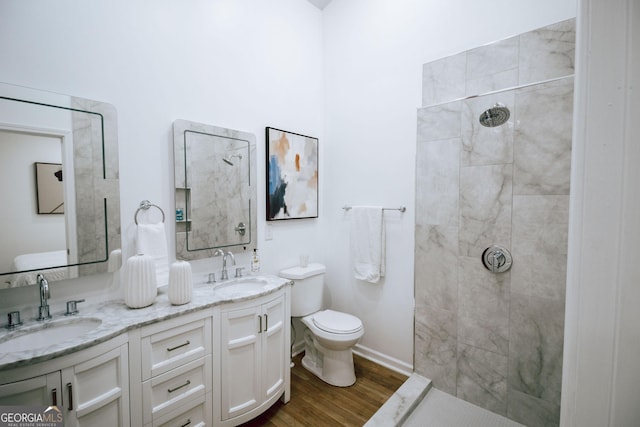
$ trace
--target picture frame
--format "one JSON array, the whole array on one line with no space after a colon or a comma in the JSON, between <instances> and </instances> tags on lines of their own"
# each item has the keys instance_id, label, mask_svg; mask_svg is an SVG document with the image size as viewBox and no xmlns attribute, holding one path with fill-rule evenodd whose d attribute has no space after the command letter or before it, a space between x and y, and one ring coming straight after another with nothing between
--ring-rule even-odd
<instances>
[{"instance_id":1,"label":"picture frame","mask_svg":"<svg viewBox=\"0 0 640 427\"><path fill-rule=\"evenodd\" d=\"M266 127L266 221L312 218L318 218L318 138L270 127Z\"/></svg>"},{"instance_id":2,"label":"picture frame","mask_svg":"<svg viewBox=\"0 0 640 427\"><path fill-rule=\"evenodd\" d=\"M62 163L53 163L35 162L37 210L37 214L64 214L64 195L62 167Z\"/></svg>"}]
</instances>

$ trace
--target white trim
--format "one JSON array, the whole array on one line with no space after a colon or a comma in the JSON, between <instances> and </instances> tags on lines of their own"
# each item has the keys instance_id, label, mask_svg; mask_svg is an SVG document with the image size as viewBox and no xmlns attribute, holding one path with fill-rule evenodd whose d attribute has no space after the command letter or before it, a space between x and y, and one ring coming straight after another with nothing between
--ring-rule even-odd
<instances>
[{"instance_id":1,"label":"white trim","mask_svg":"<svg viewBox=\"0 0 640 427\"><path fill-rule=\"evenodd\" d=\"M636 0L581 0L577 19L576 88L572 160L571 195L562 397L560 425L574 427L640 425L640 411L636 399L640 392L640 360L637 356L640 352L640 312L636 309L640 304L640 264L636 261L640 251L640 170L640 151L636 139L640 132L638 87L640 82L640 10Z\"/></svg>"},{"instance_id":2,"label":"white trim","mask_svg":"<svg viewBox=\"0 0 640 427\"><path fill-rule=\"evenodd\" d=\"M387 368L405 375L410 376L413 374L413 366L402 361L366 347L358 344L353 349L353 353Z\"/></svg>"}]
</instances>

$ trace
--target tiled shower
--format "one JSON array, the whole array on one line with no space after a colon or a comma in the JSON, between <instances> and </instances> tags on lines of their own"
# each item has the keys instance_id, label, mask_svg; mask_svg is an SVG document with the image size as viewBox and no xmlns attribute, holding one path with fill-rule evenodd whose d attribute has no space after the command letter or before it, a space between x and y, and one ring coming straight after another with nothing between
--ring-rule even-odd
<instances>
[{"instance_id":1,"label":"tiled shower","mask_svg":"<svg viewBox=\"0 0 640 427\"><path fill-rule=\"evenodd\" d=\"M415 283L415 371L433 380L434 387L531 427L559 424L563 337L573 99L575 22L571 19L423 65L423 108L418 110L416 185ZM482 251L495 244L508 248L513 256L512 269L505 273L491 273L481 262ZM486 127L478 122L481 114L498 103L506 105L511 117L502 126Z\"/></svg>"}]
</instances>

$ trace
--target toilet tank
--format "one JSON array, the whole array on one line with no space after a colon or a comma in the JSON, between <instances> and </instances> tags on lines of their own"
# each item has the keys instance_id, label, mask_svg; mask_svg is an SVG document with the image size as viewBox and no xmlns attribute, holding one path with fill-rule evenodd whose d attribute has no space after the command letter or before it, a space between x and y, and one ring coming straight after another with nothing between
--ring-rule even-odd
<instances>
[{"instance_id":1,"label":"toilet tank","mask_svg":"<svg viewBox=\"0 0 640 427\"><path fill-rule=\"evenodd\" d=\"M291 290L291 317L299 317L309 315L322 309L324 282L325 265L312 263L305 267L298 266L285 269L280 271L280 277L292 280L294 283Z\"/></svg>"}]
</instances>

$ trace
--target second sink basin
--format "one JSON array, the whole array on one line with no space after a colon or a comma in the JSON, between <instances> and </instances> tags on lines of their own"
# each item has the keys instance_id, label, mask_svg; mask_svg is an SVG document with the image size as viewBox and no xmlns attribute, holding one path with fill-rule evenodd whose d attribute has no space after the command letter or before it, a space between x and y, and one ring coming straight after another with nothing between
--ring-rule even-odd
<instances>
[{"instance_id":1,"label":"second sink basin","mask_svg":"<svg viewBox=\"0 0 640 427\"><path fill-rule=\"evenodd\" d=\"M268 288L268 280L257 278L244 278L222 283L214 287L214 291L224 297L237 297L248 296L266 289Z\"/></svg>"},{"instance_id":2,"label":"second sink basin","mask_svg":"<svg viewBox=\"0 0 640 427\"><path fill-rule=\"evenodd\" d=\"M96 328L101 325L102 321L97 318L67 318L59 320L46 322L21 329L20 328L8 334L0 339L0 353L9 353L35 350L46 347L59 344L75 338Z\"/></svg>"}]
</instances>

